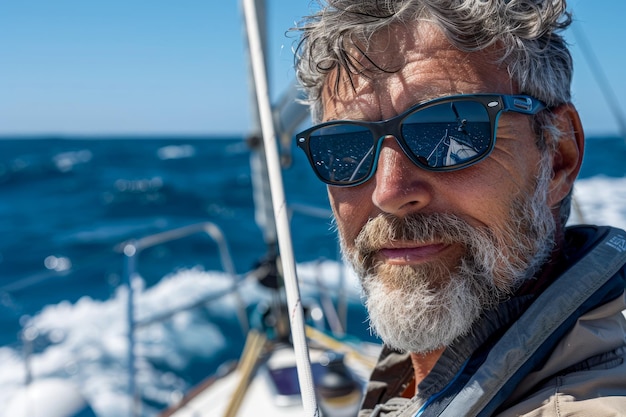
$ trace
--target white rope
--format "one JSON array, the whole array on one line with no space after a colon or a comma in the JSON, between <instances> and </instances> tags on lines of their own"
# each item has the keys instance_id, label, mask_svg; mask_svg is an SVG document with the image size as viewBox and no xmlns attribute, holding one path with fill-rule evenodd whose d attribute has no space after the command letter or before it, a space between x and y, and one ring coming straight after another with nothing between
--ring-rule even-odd
<instances>
[{"instance_id":1,"label":"white rope","mask_svg":"<svg viewBox=\"0 0 626 417\"><path fill-rule=\"evenodd\" d=\"M254 0L243 0L243 6L253 73L255 83L262 133L265 149L273 207L278 236L278 242L285 283L291 330L295 353L299 384L305 413L309 416L319 416L315 394L305 333L304 316L297 279L287 210L279 158L269 96L261 38L257 17L256 8Z\"/></svg>"}]
</instances>

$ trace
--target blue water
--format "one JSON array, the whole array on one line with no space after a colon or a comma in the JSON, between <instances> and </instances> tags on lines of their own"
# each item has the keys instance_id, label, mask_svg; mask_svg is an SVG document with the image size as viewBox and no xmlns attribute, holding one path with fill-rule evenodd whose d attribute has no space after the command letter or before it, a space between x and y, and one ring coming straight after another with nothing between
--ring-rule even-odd
<instances>
[{"instance_id":1,"label":"blue water","mask_svg":"<svg viewBox=\"0 0 626 417\"><path fill-rule=\"evenodd\" d=\"M196 223L209 221L219 226L225 235L238 275L250 271L269 251L255 218L250 163L251 151L241 138L173 138L53 139L0 140L0 324L0 344L20 351L20 331L27 318L37 316L45 306L75 305L87 297L92 308L99 309L97 302L116 298L116 291L125 285L123 256L114 248L123 241ZM222 271L215 244L204 235L194 235L185 239L146 250L139 256L138 269L147 289L173 271L197 267L207 271ZM297 262L305 262L323 258L335 259L337 244L328 217L314 218L293 214L293 240ZM295 164L283 173L289 204L328 208L325 190L310 174L302 156L297 154ZM189 387L213 372L222 360L237 357L244 337L233 331L231 336L232 349L215 351L197 360L192 359L174 370ZM49 337L37 337L34 349L43 356L52 344ZM229 329L228 318L208 317L208 321L221 323L220 329ZM75 327L75 331L92 324L84 317ZM73 320L54 312L52 321ZM169 368L154 358L152 366ZM164 407L155 400L152 405L156 409Z\"/></svg>"},{"instance_id":2,"label":"blue water","mask_svg":"<svg viewBox=\"0 0 626 417\"><path fill-rule=\"evenodd\" d=\"M199 222L212 221L223 229L236 262L238 272L246 272L267 251L260 228L255 224L249 163L250 151L241 139L191 140L173 138L167 139L65 140L0 140L0 226L3 234L0 240L0 291L5 288L1 329L8 329L16 315L29 314L47 304L65 299L74 301L84 293L107 298L119 284L121 257L112 248L124 240ZM140 271L150 284L163 276L163 271L201 263L207 269L220 269L219 260L207 239L198 238L143 253ZM325 206L325 190L299 165L285 173L285 182L291 202ZM296 250L302 260L335 255L324 251L334 239L328 227L328 219L313 227L305 223L294 239ZM29 287L20 288L20 282L51 274L43 262L47 256L66 257L71 260L73 273L39 286L36 291ZM3 330L0 342L14 336Z\"/></svg>"},{"instance_id":3,"label":"blue water","mask_svg":"<svg viewBox=\"0 0 626 417\"><path fill-rule=\"evenodd\" d=\"M87 304L96 310L108 300L115 299L124 283L123 257L115 248L122 241L209 220L224 231L238 274L246 274L268 251L264 236L255 221L249 148L241 138L164 138L0 139L0 345L18 351L20 330L27 317L37 316L47 306L78 306ZM146 288L154 287L167 273L198 267L206 271L222 270L215 245L204 236L195 235L186 239L147 250L139 257L139 271ZM626 141L620 138L590 138L580 178L592 181L593 188L620 187L608 195L625 197ZM302 264L324 258L336 258L336 240L327 217L313 218L297 214L292 219L292 235L297 263ZM283 173L288 204L313 206L328 209L325 187L312 174L299 150L293 149L294 164ZM208 358L188 361L179 367L154 359L150 366L175 373L184 390L214 370L217 362L234 354L221 352L217 355L207 353ZM157 395L145 395L146 409L154 411L164 407L167 402ZM55 341L46 338L34 349L43 355ZM610 218L626 219L621 202ZM361 323L360 310L353 306L354 321ZM104 404L98 415L115 415ZM58 312L52 314L52 320L69 320ZM232 344L243 344L243 337L233 336ZM187 352L181 346L173 348L180 354ZM368 337L364 327L357 336ZM227 320L216 315L212 321Z\"/></svg>"}]
</instances>

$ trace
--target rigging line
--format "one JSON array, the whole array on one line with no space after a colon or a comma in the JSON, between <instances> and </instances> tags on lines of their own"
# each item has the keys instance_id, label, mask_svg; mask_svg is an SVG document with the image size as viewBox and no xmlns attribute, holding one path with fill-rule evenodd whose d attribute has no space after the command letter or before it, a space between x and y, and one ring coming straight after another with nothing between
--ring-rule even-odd
<instances>
[{"instance_id":1,"label":"rigging line","mask_svg":"<svg viewBox=\"0 0 626 417\"><path fill-rule=\"evenodd\" d=\"M618 124L621 137L626 141L626 118L622 112L616 96L610 86L610 84L590 44L581 27L577 24L573 24L572 29L574 37L578 43L588 65L602 93Z\"/></svg>"},{"instance_id":2,"label":"rigging line","mask_svg":"<svg viewBox=\"0 0 626 417\"><path fill-rule=\"evenodd\" d=\"M256 8L254 0L243 0L243 8L249 45L249 49L257 95L257 101L267 162L269 179L281 261L283 268L291 329L297 368L298 378L301 391L304 410L307 416L320 416L316 400L305 332L304 317L296 274L295 263L282 177L280 161L277 146L267 82L267 77Z\"/></svg>"}]
</instances>

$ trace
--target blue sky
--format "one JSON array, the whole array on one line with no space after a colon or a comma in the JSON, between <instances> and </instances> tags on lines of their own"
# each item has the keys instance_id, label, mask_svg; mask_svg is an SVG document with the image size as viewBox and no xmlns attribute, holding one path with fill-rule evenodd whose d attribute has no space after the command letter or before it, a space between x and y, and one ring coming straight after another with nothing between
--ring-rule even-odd
<instances>
[{"instance_id":1,"label":"blue sky","mask_svg":"<svg viewBox=\"0 0 626 417\"><path fill-rule=\"evenodd\" d=\"M147 0L31 0L17 1L5 0L0 3L0 135L24 135L205 134L220 135L245 133L250 123L250 111L244 53L244 40L239 0L183 0L179 1ZM626 0L570 0L578 26L590 43L618 101L622 114L626 111L626 45ZM273 94L277 95L294 78L291 49L295 38L285 36L285 31L310 10L309 0L266 0L268 5L270 78ZM588 135L617 134L619 128L578 46L578 40L568 33L576 65L573 87L574 101L581 113Z\"/></svg>"}]
</instances>

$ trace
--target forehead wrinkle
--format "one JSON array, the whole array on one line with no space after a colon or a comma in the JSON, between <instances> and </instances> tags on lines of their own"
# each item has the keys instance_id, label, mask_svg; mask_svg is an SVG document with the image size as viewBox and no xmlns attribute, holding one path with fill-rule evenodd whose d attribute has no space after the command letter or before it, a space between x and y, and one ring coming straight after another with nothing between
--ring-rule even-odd
<instances>
[{"instance_id":1,"label":"forehead wrinkle","mask_svg":"<svg viewBox=\"0 0 626 417\"><path fill-rule=\"evenodd\" d=\"M399 66L394 72L386 72L373 67L367 68L367 60L361 63L364 69L358 74L336 69L329 73L322 92L323 104L323 120L351 119L356 120L384 120L401 113L413 105L442 96L480 92L499 93L512 93L517 91L506 69L494 63L493 58L495 49L481 52L463 52L452 46L440 30L427 22L423 22L413 27L397 25L373 35L364 51L374 63L389 61L388 67ZM400 40L396 43L389 41L392 36ZM491 85L487 92L486 85Z\"/></svg>"},{"instance_id":2,"label":"forehead wrinkle","mask_svg":"<svg viewBox=\"0 0 626 417\"><path fill-rule=\"evenodd\" d=\"M377 96L381 112L375 120L387 119L402 112L412 105L443 95L439 88L434 87L431 83L419 83L424 91L418 99L409 93L409 98L404 100L398 100L397 94L404 94L412 89L410 83L413 77L424 78L423 70L414 71L415 64L422 68L427 67L431 61L443 60L445 55L458 50L451 45L438 27L430 22L423 20L412 26L396 23L373 34L364 50L367 58L363 57L361 63L366 71L366 75L355 76L359 81L371 86ZM377 70L380 66L386 71Z\"/></svg>"},{"instance_id":3,"label":"forehead wrinkle","mask_svg":"<svg viewBox=\"0 0 626 417\"><path fill-rule=\"evenodd\" d=\"M487 53L479 52L466 52L453 49L436 49L425 53L417 52L410 56L406 65L395 77L388 77L385 88L389 91L395 91L397 95L394 99L397 114L416 104L444 96L475 93L480 92L512 94L517 91L507 71L490 61ZM484 85L491 85L490 91L484 91Z\"/></svg>"},{"instance_id":4,"label":"forehead wrinkle","mask_svg":"<svg viewBox=\"0 0 626 417\"><path fill-rule=\"evenodd\" d=\"M379 112L375 110L378 109L381 97L374 85L362 76L352 76L352 83L344 73L343 74L338 84L333 81L326 83L322 92L323 108L322 121L339 120L370 120L374 121L379 119ZM332 74L332 79L336 79L337 75L336 69Z\"/></svg>"},{"instance_id":5,"label":"forehead wrinkle","mask_svg":"<svg viewBox=\"0 0 626 417\"><path fill-rule=\"evenodd\" d=\"M391 83L396 77L404 75L406 66L411 60L429 60L441 50L456 50L447 40L439 28L427 21L420 21L416 24L409 26L405 24L397 23L379 30L366 39L354 41L348 47L348 52L358 65L350 70L334 68L327 76L322 90L323 120L355 118L369 120L379 120L391 117L400 112L395 103L393 96L389 94ZM337 110L341 107L346 112L340 117L328 113L328 103ZM370 109L377 107L382 110L376 114L370 111L364 114L363 109L369 105Z\"/></svg>"}]
</instances>

